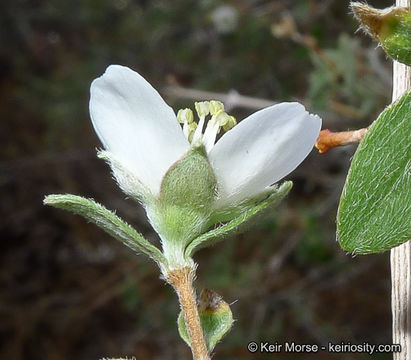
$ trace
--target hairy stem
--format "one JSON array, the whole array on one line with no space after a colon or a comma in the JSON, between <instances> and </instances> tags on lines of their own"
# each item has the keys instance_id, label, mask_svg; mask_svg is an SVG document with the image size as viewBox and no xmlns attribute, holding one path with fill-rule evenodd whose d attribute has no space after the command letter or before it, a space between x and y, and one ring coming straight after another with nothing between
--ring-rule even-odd
<instances>
[{"instance_id":1,"label":"hairy stem","mask_svg":"<svg viewBox=\"0 0 411 360\"><path fill-rule=\"evenodd\" d=\"M195 293L193 287L193 282L195 275L195 270L190 267L186 267L179 269L170 271L167 275L166 280L173 286L177 293L184 318L191 345L191 348L194 360L210 360L210 358L206 345L200 321Z\"/></svg>"}]
</instances>

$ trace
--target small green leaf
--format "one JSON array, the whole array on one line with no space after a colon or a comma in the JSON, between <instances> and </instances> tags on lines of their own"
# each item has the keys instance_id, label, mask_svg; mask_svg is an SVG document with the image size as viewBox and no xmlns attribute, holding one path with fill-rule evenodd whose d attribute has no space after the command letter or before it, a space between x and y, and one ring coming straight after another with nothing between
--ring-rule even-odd
<instances>
[{"instance_id":1,"label":"small green leaf","mask_svg":"<svg viewBox=\"0 0 411 360\"><path fill-rule=\"evenodd\" d=\"M268 210L277 205L280 200L286 196L292 187L292 181L286 181L279 187L274 189L272 193L264 200L255 205L248 208L243 213L232 220L214 229L207 232L193 240L187 247L185 251L185 257L190 258L200 249L214 244L221 240L226 236L230 235L238 231L240 226L244 225L256 216L261 214L264 210Z\"/></svg>"},{"instance_id":2,"label":"small green leaf","mask_svg":"<svg viewBox=\"0 0 411 360\"><path fill-rule=\"evenodd\" d=\"M233 321L232 313L228 304L222 300L221 296L211 290L205 289L200 294L198 305L198 309L201 323L208 351L211 352L215 346L230 329L232 325ZM179 333L185 342L190 346L190 342L182 313L180 313L177 321Z\"/></svg>"},{"instance_id":3,"label":"small green leaf","mask_svg":"<svg viewBox=\"0 0 411 360\"><path fill-rule=\"evenodd\" d=\"M380 252L390 249L403 243L411 238L411 111L411 92L407 92L402 98L383 111L378 118L372 125L360 144L351 165L340 201L337 219L337 238L342 248L347 251L358 254L364 254Z\"/></svg>"},{"instance_id":4,"label":"small green leaf","mask_svg":"<svg viewBox=\"0 0 411 360\"><path fill-rule=\"evenodd\" d=\"M160 265L166 266L166 261L159 249L150 243L139 233L115 214L93 200L69 194L63 195L49 195L45 197L44 204L69 211L82 216L95 224L112 236L136 252L140 252L146 254Z\"/></svg>"}]
</instances>

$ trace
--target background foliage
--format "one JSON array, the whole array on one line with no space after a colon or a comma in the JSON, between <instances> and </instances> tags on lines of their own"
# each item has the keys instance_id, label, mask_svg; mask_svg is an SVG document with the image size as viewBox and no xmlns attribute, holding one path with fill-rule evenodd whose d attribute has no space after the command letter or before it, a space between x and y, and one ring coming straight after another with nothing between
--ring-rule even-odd
<instances>
[{"instance_id":1,"label":"background foliage","mask_svg":"<svg viewBox=\"0 0 411 360\"><path fill-rule=\"evenodd\" d=\"M357 25L348 12L348 2L332 0L234 1L202 0L151 1L113 0L3 0L0 4L0 142L1 235L0 296L0 357L11 360L33 360L98 359L102 357L135 355L137 359L189 359L190 352L176 332L177 301L173 291L160 280L155 266L142 257L138 257L83 219L41 205L44 194L65 192L91 197L113 209L156 244L157 239L141 208L124 197L111 178L108 167L96 157L94 148L100 146L88 119L88 93L91 80L103 73L109 63L128 65L142 74L159 90L178 85L190 88L226 93L232 88L244 95L277 101L298 99L323 116L325 126L337 130L367 126L389 102L391 85L390 63L370 39L355 34ZM315 152L288 178L294 181L294 189L274 215L252 230L197 254L200 265L197 286L213 288L230 304L236 321L232 331L216 349L215 359L257 359L245 349L248 341L295 341L301 343L353 342L390 343L390 292L388 255L351 258L342 252L335 240L335 218L338 201L354 148L333 149L322 157ZM279 353L266 359L369 359L365 354L330 355L324 352L311 356ZM173 107L192 106L191 100L170 96L166 99ZM240 119L253 111L237 107L230 111ZM382 8L391 5L391 1L372 1L372 5ZM283 20L288 17L294 22L296 29ZM391 355L380 355L377 359L389 359Z\"/></svg>"}]
</instances>

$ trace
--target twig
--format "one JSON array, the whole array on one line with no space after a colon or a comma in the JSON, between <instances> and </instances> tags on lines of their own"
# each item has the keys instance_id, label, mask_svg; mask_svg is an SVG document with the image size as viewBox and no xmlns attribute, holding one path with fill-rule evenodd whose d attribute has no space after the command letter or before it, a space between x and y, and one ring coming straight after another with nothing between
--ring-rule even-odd
<instances>
[{"instance_id":1,"label":"twig","mask_svg":"<svg viewBox=\"0 0 411 360\"><path fill-rule=\"evenodd\" d=\"M411 245L409 241L391 250L391 267L392 295L393 337L393 342L401 345L401 352L393 354L393 360L408 360L411 356L411 292L410 288L411 282ZM411 88L411 68L403 64L394 61L393 68L393 91L392 100L394 101L400 97L403 93ZM411 0L397 0L395 5L400 6L411 7Z\"/></svg>"},{"instance_id":2,"label":"twig","mask_svg":"<svg viewBox=\"0 0 411 360\"><path fill-rule=\"evenodd\" d=\"M329 151L332 147L342 146L350 144L359 143L364 136L368 130L368 128L362 128L362 129L351 131L333 132L328 129L321 130L320 134L315 145L321 155Z\"/></svg>"},{"instance_id":3,"label":"twig","mask_svg":"<svg viewBox=\"0 0 411 360\"><path fill-rule=\"evenodd\" d=\"M195 275L195 270L189 267L186 267L170 271L167 275L167 281L173 286L177 293L190 341L191 348L193 356L193 360L210 360L204 337L199 315L197 305L197 303L193 287L193 282Z\"/></svg>"},{"instance_id":4,"label":"twig","mask_svg":"<svg viewBox=\"0 0 411 360\"><path fill-rule=\"evenodd\" d=\"M218 100L223 102L227 111L229 111L235 108L243 108L257 110L277 104L278 102L272 100L241 95L239 92L234 89L229 90L227 93L223 93L201 90L172 85L163 88L163 93L170 98L187 99L199 101L210 100ZM358 119L362 117L359 110L350 106L334 101L330 101L329 106L335 112L347 117ZM301 103L307 105L306 101L299 99L294 99Z\"/></svg>"},{"instance_id":5,"label":"twig","mask_svg":"<svg viewBox=\"0 0 411 360\"><path fill-rule=\"evenodd\" d=\"M237 107L255 109L259 109L273 105L277 103L277 102L271 100L252 97L246 96L239 94L236 90L232 89L227 93L220 93L208 91L194 89L177 86L169 86L164 89L165 94L170 97L183 98L195 100L218 100L223 102L227 111Z\"/></svg>"},{"instance_id":6,"label":"twig","mask_svg":"<svg viewBox=\"0 0 411 360\"><path fill-rule=\"evenodd\" d=\"M337 67L334 61L319 47L315 38L309 35L300 33L297 28L297 27L293 18L290 14L285 14L279 23L272 25L271 29L274 36L278 38L288 38L301 45L306 47L310 51L315 54L332 70L334 75L337 76L338 74Z\"/></svg>"}]
</instances>

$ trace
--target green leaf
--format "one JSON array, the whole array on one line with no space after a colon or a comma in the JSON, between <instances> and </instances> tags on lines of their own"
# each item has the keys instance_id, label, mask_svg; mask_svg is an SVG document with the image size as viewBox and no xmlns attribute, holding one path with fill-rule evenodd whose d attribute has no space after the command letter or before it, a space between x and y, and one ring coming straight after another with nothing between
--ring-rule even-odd
<instances>
[{"instance_id":1,"label":"green leaf","mask_svg":"<svg viewBox=\"0 0 411 360\"><path fill-rule=\"evenodd\" d=\"M165 266L167 263L163 255L158 248L148 242L145 238L113 212L107 209L93 200L69 194L63 195L49 195L45 197L44 204L69 211L82 216L95 224L112 236L136 252L140 252L146 254L160 265Z\"/></svg>"},{"instance_id":2,"label":"green leaf","mask_svg":"<svg viewBox=\"0 0 411 360\"><path fill-rule=\"evenodd\" d=\"M382 112L379 117L372 125L360 144L351 165L340 201L337 219L337 238L342 248L347 251L358 254L364 254L380 252L390 249L403 243L411 238L411 111L411 92L407 92L402 98Z\"/></svg>"},{"instance_id":3,"label":"green leaf","mask_svg":"<svg viewBox=\"0 0 411 360\"><path fill-rule=\"evenodd\" d=\"M215 346L230 329L232 325L233 321L232 313L228 304L222 300L221 296L211 290L205 289L200 294L198 305L198 309L201 323L208 351L211 352ZM177 321L179 333L185 342L190 346L190 342L183 315L180 313Z\"/></svg>"},{"instance_id":4,"label":"green leaf","mask_svg":"<svg viewBox=\"0 0 411 360\"><path fill-rule=\"evenodd\" d=\"M286 196L292 187L292 181L286 181L273 191L266 199L251 207L245 210L243 213L232 220L205 233L193 240L187 247L185 251L185 258L191 258L199 249L210 246L222 240L226 236L230 235L238 231L240 226L248 222L256 216L261 214L264 210L268 210L277 205L280 200Z\"/></svg>"}]
</instances>

